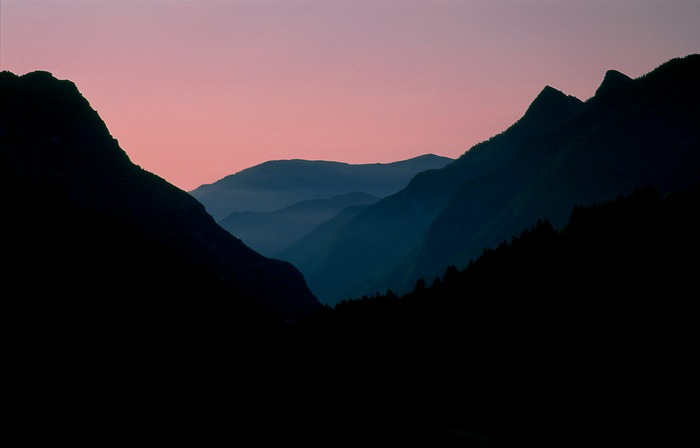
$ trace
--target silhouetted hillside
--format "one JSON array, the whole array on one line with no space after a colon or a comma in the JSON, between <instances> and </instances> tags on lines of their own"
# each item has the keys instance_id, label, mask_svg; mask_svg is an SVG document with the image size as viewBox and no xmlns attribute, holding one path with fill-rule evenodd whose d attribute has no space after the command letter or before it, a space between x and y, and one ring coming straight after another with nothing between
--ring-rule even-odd
<instances>
[{"instance_id":1,"label":"silhouetted hillside","mask_svg":"<svg viewBox=\"0 0 700 448\"><path fill-rule=\"evenodd\" d=\"M87 213L129 231L153 247L157 247L197 269L207 271L235 290L279 312L295 314L311 311L319 304L306 286L303 278L296 269L287 263L265 258L247 247L215 223L201 204L185 192L132 164L97 114L72 83L57 80L45 72L35 72L19 77L4 71L1 76L0 128L3 190L12 196L13 203L22 208L6 210L9 220L31 211L48 234L59 240L62 235L52 233L66 216L60 212L60 203L65 204L65 213ZM52 214L44 210L43 201L53 201ZM32 235L22 235L27 241L21 244L30 244ZM13 243L18 244L22 238L13 238ZM37 261L45 255L37 252ZM110 259L110 253L104 253L104 259ZM118 268L114 273L117 279L120 275ZM132 257L140 257L137 250Z\"/></svg>"},{"instance_id":2,"label":"silhouetted hillside","mask_svg":"<svg viewBox=\"0 0 700 448\"><path fill-rule=\"evenodd\" d=\"M340 230L336 240L326 247L316 244L310 244L309 249L317 249L316 253L302 253L295 258L286 258L302 271L315 294L325 303L334 303L339 300L396 287L404 280L402 276L391 275L397 268L402 274L407 271L406 263L417 251L426 231L459 187L467 181L487 176L512 157L514 151L521 142L532 136L552 130L578 112L582 106L579 100L546 86L528 109L524 117L504 132L474 147L467 153L442 169L429 171L418 174L405 189L373 205ZM303 260L312 260L317 268L313 269Z\"/></svg>"},{"instance_id":3,"label":"silhouetted hillside","mask_svg":"<svg viewBox=\"0 0 700 448\"><path fill-rule=\"evenodd\" d=\"M517 233L540 218L547 218L556 228L562 225L575 205L589 205L629 193L645 184L652 185L663 193L691 188L700 178L700 134L698 126L700 113L700 89L696 81L700 73L700 55L671 61L639 79L614 82L610 71L597 93L579 114L544 138L529 140L518 148L518 153L491 178L464 184L426 233L413 275L429 277L448 264L464 265L479 254L484 247L492 247L501 240ZM524 174L524 180L492 214L483 215L485 204L484 198L505 179Z\"/></svg>"},{"instance_id":4,"label":"silhouetted hillside","mask_svg":"<svg viewBox=\"0 0 700 448\"><path fill-rule=\"evenodd\" d=\"M633 194L587 208L578 207L560 232L545 220L483 254L462 271L451 266L431 284L418 280L412 292L400 296L390 292L341 302L308 324L307 337L318 339L322 333L333 376L325 381L342 386L343 403L335 416L355 429L355 442L362 445L368 432L377 431L368 446L387 445L485 447L619 447L676 445L692 435L695 413L684 404L697 398L694 383L698 371L691 358L697 336L693 290L698 263L694 256L700 249L700 194L697 190L660 197L655 189L646 187Z\"/></svg>"},{"instance_id":5,"label":"silhouetted hillside","mask_svg":"<svg viewBox=\"0 0 700 448\"><path fill-rule=\"evenodd\" d=\"M199 409L199 415L212 419L222 412L210 396L236 393L236 402L228 408L231 413L252 414L265 403L268 389L260 380L268 375L263 356L281 342L275 335L285 320L313 312L320 306L297 270L288 263L262 257L220 227L193 197L131 163L98 115L70 81L59 81L47 72L33 72L20 77L4 71L0 75L0 188L5 196L0 231L3 246L0 253L1 319L4 370L3 408L6 412L4 441L11 446L34 446L38 444L121 445L138 440L200 443L207 436L195 436L198 423L187 409Z\"/></svg>"},{"instance_id":6,"label":"silhouetted hillside","mask_svg":"<svg viewBox=\"0 0 700 448\"><path fill-rule=\"evenodd\" d=\"M594 96L599 96L608 95L608 91L621 87L629 83L633 79L618 71L614 70L608 70L605 74L603 81L596 91Z\"/></svg>"},{"instance_id":7,"label":"silhouetted hillside","mask_svg":"<svg viewBox=\"0 0 700 448\"><path fill-rule=\"evenodd\" d=\"M406 294L389 291L319 308L287 323L269 313L257 296L247 296L219 271L186 255L209 254L193 240L245 257L252 251L216 225L194 198L133 165L73 85L39 72L19 77L3 72L0 77L0 186L6 194L1 231L0 279L4 288L0 314L3 344L4 441L9 445L123 446L128 445L382 447L595 447L684 446L694 435L697 368L693 357L697 336L694 294L700 246L700 193L697 188L665 192L650 186L591 205L574 207L558 229L545 219L483 251L462 269L451 265L436 279L418 280ZM293 298L296 286L273 268L281 265L254 254L251 267ZM348 207L313 233L335 239L340 229L376 206ZM693 122L682 104L673 99L679 124ZM414 179L413 189L437 173L426 173ZM662 89L655 81L643 90Z\"/></svg>"},{"instance_id":8,"label":"silhouetted hillside","mask_svg":"<svg viewBox=\"0 0 700 448\"><path fill-rule=\"evenodd\" d=\"M631 192L647 183L664 192L687 189L700 179L699 89L696 81L700 56L692 55L670 61L645 76L632 80L619 73L609 71L595 96L584 102L546 86L521 119L504 132L474 147L446 167L417 175L405 189L370 206L342 228L328 245L309 244L309 252L298 251L290 260L302 271L315 294L325 303L391 289L401 292L409 290L417 278L434 278L449 265L465 266L487 247L491 247L532 225L538 219L547 219L556 227L561 226L575 205L588 205Z\"/></svg>"},{"instance_id":9,"label":"silhouetted hillside","mask_svg":"<svg viewBox=\"0 0 700 448\"><path fill-rule=\"evenodd\" d=\"M451 161L449 158L429 154L393 163L359 164L350 164L337 162L298 160L280 160L267 162L225 177L211 184L203 185L190 192L196 198L204 204L210 214L219 222L232 212L266 212L279 210L299 202L314 199L327 199L335 196L359 192L378 197L384 197L403 188L415 174L427 170L441 168Z\"/></svg>"}]
</instances>

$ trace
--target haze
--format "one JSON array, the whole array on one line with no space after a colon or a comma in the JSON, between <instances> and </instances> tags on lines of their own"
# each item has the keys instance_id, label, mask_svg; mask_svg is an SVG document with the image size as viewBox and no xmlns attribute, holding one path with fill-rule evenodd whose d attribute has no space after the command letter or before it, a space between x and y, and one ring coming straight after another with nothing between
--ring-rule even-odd
<instances>
[{"instance_id":1,"label":"haze","mask_svg":"<svg viewBox=\"0 0 700 448\"><path fill-rule=\"evenodd\" d=\"M45 69L59 78L72 80L97 111L133 161L186 191L267 160L298 158L364 163L395 161L430 152L456 158L475 144L501 131L518 119L545 84L584 100L593 95L607 69L616 69L634 78L669 60L700 51L700 1L511 0L503 1L375 0L367 1L305 1L299 0L223 1L3 0L0 6L0 68L19 74Z\"/></svg>"}]
</instances>

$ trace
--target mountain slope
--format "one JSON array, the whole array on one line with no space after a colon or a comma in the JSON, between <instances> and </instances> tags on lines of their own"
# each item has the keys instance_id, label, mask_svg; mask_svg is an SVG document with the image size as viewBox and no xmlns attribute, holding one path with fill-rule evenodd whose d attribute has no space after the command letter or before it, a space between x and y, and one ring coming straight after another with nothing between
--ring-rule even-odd
<instances>
[{"instance_id":1,"label":"mountain slope","mask_svg":"<svg viewBox=\"0 0 700 448\"><path fill-rule=\"evenodd\" d=\"M211 184L203 185L190 192L196 198L205 205L206 209L218 222L233 212L264 212L278 210L298 202L313 199L324 199L348 193L361 192L379 197L384 197L403 188L417 172L444 167L451 159L430 154L406 160L384 164L351 164L336 162L300 160L277 160L264 163L223 178Z\"/></svg>"},{"instance_id":2,"label":"mountain slope","mask_svg":"<svg viewBox=\"0 0 700 448\"><path fill-rule=\"evenodd\" d=\"M272 257L279 257L279 254L324 222L332 218L345 208L371 204L380 199L365 193L358 192L340 195L325 199L312 199L300 202L276 211L266 212L233 212L218 222L221 226L232 234L240 238L250 247L262 254Z\"/></svg>"},{"instance_id":3,"label":"mountain slope","mask_svg":"<svg viewBox=\"0 0 700 448\"><path fill-rule=\"evenodd\" d=\"M566 95L547 86L533 102L523 117L506 131L476 146L463 156L441 169L428 171L416 175L405 189L371 206L346 225L330 245L322 248L320 244L309 244L309 249L318 251L314 254L297 252L294 258L285 258L294 264L304 273L311 288L320 299L329 303L395 287L394 270L417 252L426 231L460 186L466 182L488 176L511 158L516 147L529 137L550 131L578 112L582 105L580 100ZM515 178L505 178L505 187L511 190L517 187Z\"/></svg>"},{"instance_id":4,"label":"mountain slope","mask_svg":"<svg viewBox=\"0 0 700 448\"><path fill-rule=\"evenodd\" d=\"M412 439L428 428L430 435L420 446L553 447L620 447L682 445L693 435L696 419L685 403L698 395L695 385L698 369L687 354L693 352L697 338L695 299L687 293L695 288L700 246L700 190L661 195L647 186L634 193L588 207L576 207L560 231L543 220L478 257L463 270L450 267L432 284L419 282L411 292L401 295L390 293L341 302L320 328L337 337L323 337L349 376L345 418L356 418L354 427L368 427L359 421L378 422Z\"/></svg>"},{"instance_id":5,"label":"mountain slope","mask_svg":"<svg viewBox=\"0 0 700 448\"><path fill-rule=\"evenodd\" d=\"M326 248L310 245L315 253L289 258L304 274L310 286L321 301L329 303L391 288L399 292L409 290L418 278L432 279L451 264L463 266L487 247L493 247L542 218L560 226L575 204L583 205L628 193L645 184L653 185L663 192L689 188L700 176L698 125L698 54L670 61L643 77L633 80L617 72L609 71L595 96L584 103L546 86L518 122L502 133L476 146L444 168L417 175L405 189L371 206L348 223ZM303 260L315 260L312 266Z\"/></svg>"},{"instance_id":6,"label":"mountain slope","mask_svg":"<svg viewBox=\"0 0 700 448\"><path fill-rule=\"evenodd\" d=\"M41 220L46 232L62 228L59 224L84 214L142 240L146 247L156 248L194 271L202 271L238 295L247 297L285 316L310 312L318 306L318 302L308 289L301 274L288 263L266 258L250 249L215 223L201 204L185 192L132 164L97 114L72 83L58 80L47 72L33 72L20 77L4 71L0 76L0 141L2 145L0 156L3 191L10 193L17 210L10 208L7 214L11 217L26 213L42 217L44 202L51 203L53 212ZM129 258L139 258L138 245L134 245L133 255L115 264L109 252L100 253L100 258L113 268L114 283L123 275L118 269L129 266ZM107 244L107 239L120 235L93 235L95 245ZM68 269L72 260L68 252L62 269ZM39 264L35 274L39 278L46 273ZM38 246L37 261L45 255ZM32 234L21 234L31 243ZM16 240L12 244L25 244Z\"/></svg>"},{"instance_id":7,"label":"mountain slope","mask_svg":"<svg viewBox=\"0 0 700 448\"><path fill-rule=\"evenodd\" d=\"M426 233L422 251L410 276L435 276L449 264L463 265L480 254L484 247L492 247L541 218L546 218L556 226L561 226L575 205L585 206L630 193L644 185L652 185L663 193L688 189L700 180L700 132L698 126L700 92L696 80L700 74L700 57L692 56L670 61L640 79L631 80L616 72L608 72L596 95L588 101L581 113L545 138L528 141L519 148L516 156L494 177L464 185ZM525 182L489 216L479 216L484 207L484 197L491 194L494 185L501 185L500 177L513 176L543 155L542 164L525 176Z\"/></svg>"}]
</instances>

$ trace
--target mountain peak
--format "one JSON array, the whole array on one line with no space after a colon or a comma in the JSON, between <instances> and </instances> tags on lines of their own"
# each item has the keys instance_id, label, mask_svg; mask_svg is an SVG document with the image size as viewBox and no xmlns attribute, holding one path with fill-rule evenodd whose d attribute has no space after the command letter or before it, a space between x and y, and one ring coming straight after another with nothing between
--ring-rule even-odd
<instances>
[{"instance_id":1,"label":"mountain peak","mask_svg":"<svg viewBox=\"0 0 700 448\"><path fill-rule=\"evenodd\" d=\"M633 79L624 74L616 70L608 70L605 74L604 78L601 84L595 93L595 96L602 94L626 84Z\"/></svg>"},{"instance_id":2,"label":"mountain peak","mask_svg":"<svg viewBox=\"0 0 700 448\"><path fill-rule=\"evenodd\" d=\"M86 188L87 183L108 179L120 179L119 175L130 171L131 162L126 154L112 137L104 122L71 81L57 79L47 71L35 71L19 76L4 70L0 75L0 128L3 132L3 150L2 157L9 166L23 167L16 179L26 185L39 185L48 178L59 181L66 186L71 185L71 191L83 197L91 196L91 188ZM68 176L75 171L79 171L81 176ZM31 141L24 140L31 135Z\"/></svg>"},{"instance_id":3,"label":"mountain peak","mask_svg":"<svg viewBox=\"0 0 700 448\"><path fill-rule=\"evenodd\" d=\"M17 198L8 216L19 216L31 212L37 221L40 215L34 208L50 203L58 222L76 222L91 228L93 218L114 227L114 233L100 233L92 240L79 234L75 236L75 247L106 247L113 237L132 241L135 255L151 253L164 254L188 273L201 273L207 284L222 286L214 293L246 298L286 318L298 316L313 311L319 304L307 286L301 273L289 263L263 257L215 223L202 204L190 195L131 162L98 114L70 80L57 80L50 72L36 71L20 76L7 72L0 73L0 187ZM98 256L109 267L106 282L117 282L132 275L148 277L150 272L143 271L126 275L128 269L111 261L119 259L119 247ZM39 245L28 252L47 257L50 251ZM42 231L25 233L27 240L45 241L35 235ZM149 266L147 270L165 269L158 266ZM52 229L47 227L48 238L53 237ZM151 300L152 296L143 294L144 300ZM9 258L0 258L3 266ZM73 278L74 274L65 273L66 278ZM151 286L161 288L155 281ZM79 264L82 257L75 257Z\"/></svg>"},{"instance_id":4,"label":"mountain peak","mask_svg":"<svg viewBox=\"0 0 700 448\"><path fill-rule=\"evenodd\" d=\"M541 102L557 101L559 99L568 97L567 95L561 91L550 86L546 85L540 92L534 100L531 106Z\"/></svg>"},{"instance_id":5,"label":"mountain peak","mask_svg":"<svg viewBox=\"0 0 700 448\"><path fill-rule=\"evenodd\" d=\"M575 97L564 93L548 85L546 85L529 106L523 118L534 119L546 119L552 115L559 115L564 110L568 110L579 105L583 102Z\"/></svg>"}]
</instances>

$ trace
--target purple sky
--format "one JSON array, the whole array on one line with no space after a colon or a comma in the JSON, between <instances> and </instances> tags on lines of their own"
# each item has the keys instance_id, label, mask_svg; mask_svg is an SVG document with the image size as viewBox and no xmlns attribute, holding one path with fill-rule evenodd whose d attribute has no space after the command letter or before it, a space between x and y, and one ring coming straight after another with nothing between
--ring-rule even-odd
<instances>
[{"instance_id":1,"label":"purple sky","mask_svg":"<svg viewBox=\"0 0 700 448\"><path fill-rule=\"evenodd\" d=\"M186 191L267 160L296 158L332 160L354 163L391 162L430 152L453 157L512 125L546 84L584 100L593 95L607 69L615 69L636 78L672 58L700 52L700 1L654 0L343 0L229 0L1 0L0 66L17 74L46 69L61 79L71 79L98 112L133 161Z\"/></svg>"}]
</instances>

